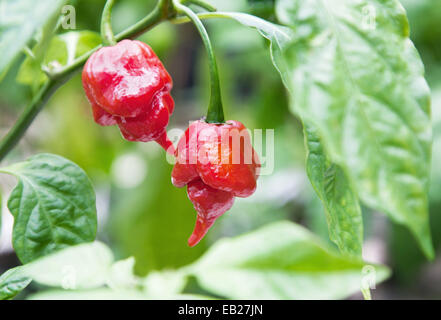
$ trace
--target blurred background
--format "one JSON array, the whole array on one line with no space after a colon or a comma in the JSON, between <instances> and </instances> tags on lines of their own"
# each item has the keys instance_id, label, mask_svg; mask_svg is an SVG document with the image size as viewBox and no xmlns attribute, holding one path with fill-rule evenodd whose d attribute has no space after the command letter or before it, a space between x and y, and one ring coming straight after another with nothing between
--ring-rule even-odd
<instances>
[{"instance_id":1,"label":"blurred background","mask_svg":"<svg viewBox=\"0 0 441 320\"><path fill-rule=\"evenodd\" d=\"M244 233L276 220L288 219L304 225L330 244L324 212L305 175L305 154L301 123L288 111L287 94L276 71L271 63L266 41L256 32L248 29L235 22L222 19L206 21L218 58L226 118L239 120L251 129L275 129L275 166L273 175L260 177L258 190L251 198L237 199L234 207L220 218L204 240L194 248L187 247L187 240L193 229L195 212L186 194L186 190L173 188L170 179L172 166L165 161L165 153L154 143L131 143L122 139L117 127L101 127L95 124L78 75L58 91L34 123L18 147L9 156L5 162L15 162L37 153L46 152L58 154L75 162L85 170L93 182L96 191L99 220L99 239L109 244L118 258L136 257L136 273L143 275L153 270L170 269L191 263L218 239ZM367 261L383 263L393 268L393 276L373 292L375 299L409 298L420 299L441 299L441 255L432 263L427 262L407 230L391 223L381 214L363 208L365 236L364 257ZM176 25L166 22L139 38L152 47L174 79L173 96L177 105L168 128L186 129L189 121L204 116L208 102L208 74L206 56L198 34L191 24ZM441 13L441 0L400 0L408 13L411 29L411 37L419 50L426 67L427 78L432 89L434 138L430 200L431 227L435 246L438 250L441 242L441 126ZM32 88L15 82L22 59L15 63L0 85L0 136L4 135L32 97ZM113 19L115 31L121 30L145 16L156 1L136 0L125 0L116 2ZM275 22L273 0L210 0L219 10L248 12ZM73 2L76 9L76 30L99 30L99 18L105 0L78 0ZM11 247L12 218L3 202L3 220L0 238L0 273L19 264ZM5 200L16 182L13 178L1 175L0 187Z\"/></svg>"}]
</instances>

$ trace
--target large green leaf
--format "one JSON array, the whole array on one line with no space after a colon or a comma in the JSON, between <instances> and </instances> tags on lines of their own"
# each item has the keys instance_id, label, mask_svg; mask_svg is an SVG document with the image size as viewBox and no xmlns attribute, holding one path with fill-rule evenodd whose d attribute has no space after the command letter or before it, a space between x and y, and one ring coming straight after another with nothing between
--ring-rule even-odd
<instances>
[{"instance_id":1,"label":"large green leaf","mask_svg":"<svg viewBox=\"0 0 441 320\"><path fill-rule=\"evenodd\" d=\"M326 212L327 221L331 240L336 243L340 250L345 253L356 255L361 257L363 237L363 222L358 198L348 180L343 170L337 165L329 161L324 152L322 144L319 139L315 128L311 126L305 125L305 138L308 151L307 162L307 173L312 184L323 204Z\"/></svg>"},{"instance_id":2,"label":"large green leaf","mask_svg":"<svg viewBox=\"0 0 441 320\"><path fill-rule=\"evenodd\" d=\"M62 288L65 290L58 289L40 292L31 296L31 299L165 299L201 299L210 297L182 294L187 276L186 272L176 271L154 272L144 279L137 278L133 273L134 259L130 258L114 262L113 254L105 244L97 242L72 246L38 259L23 266L12 269L0 278L0 298L11 298L21 290L32 280L47 286Z\"/></svg>"},{"instance_id":3,"label":"large green leaf","mask_svg":"<svg viewBox=\"0 0 441 320\"><path fill-rule=\"evenodd\" d=\"M428 257L433 257L433 250L428 223L427 197L431 142L430 105L429 89L423 75L423 66L417 52L409 38L409 28L404 10L397 0L321 1L277 0L278 19L296 31L296 41L284 48L283 54L285 63L278 66L286 83L292 94L292 110L305 121L315 126L331 160L342 167L355 187L361 200L371 207L386 213L395 221L408 227L418 239L423 250Z\"/></svg>"},{"instance_id":4,"label":"large green leaf","mask_svg":"<svg viewBox=\"0 0 441 320\"><path fill-rule=\"evenodd\" d=\"M85 290L49 290L36 293L37 294L30 295L28 299L33 300L143 300L147 298L141 291L129 290L115 290L108 288L97 288L99 289Z\"/></svg>"},{"instance_id":5,"label":"large green leaf","mask_svg":"<svg viewBox=\"0 0 441 320\"><path fill-rule=\"evenodd\" d=\"M0 276L0 300L5 300L14 298L17 294L21 292L31 282L31 278L30 278L24 274L22 267L17 267L7 271Z\"/></svg>"},{"instance_id":6,"label":"large green leaf","mask_svg":"<svg viewBox=\"0 0 441 320\"><path fill-rule=\"evenodd\" d=\"M7 286L7 290L0 291L4 298L11 298L27 285L31 279L41 284L66 289L43 292L31 297L38 299L167 299L211 299L207 296L191 295L184 294L188 277L193 274L206 292L231 298L276 299L341 298L356 292L363 284L372 284L380 282L386 278L389 272L385 267L369 265L356 258L341 255L321 244L317 238L305 229L290 222L278 222L244 236L221 241L197 262L192 265L173 271L152 272L144 279L134 278L133 271L134 260L131 258L114 263L112 254L107 246L99 242L83 244L64 249L7 272L0 279L0 289Z\"/></svg>"},{"instance_id":7,"label":"large green leaf","mask_svg":"<svg viewBox=\"0 0 441 320\"><path fill-rule=\"evenodd\" d=\"M72 162L59 156L48 154L40 154L30 158L26 161L14 164L8 167L0 169L0 171L15 175L19 180L8 201L8 206L15 219L13 233L13 246L20 260L26 263L68 246L93 241L96 235L97 221L95 199L95 194L91 183L84 171Z\"/></svg>"},{"instance_id":8,"label":"large green leaf","mask_svg":"<svg viewBox=\"0 0 441 320\"><path fill-rule=\"evenodd\" d=\"M433 251L428 223L427 196L431 141L430 110L430 97L421 61L409 37L409 29L404 10L397 0L361 0L357 1L341 0L330 2L319 0L304 1L296 0L277 0L277 12L279 20L293 29L290 33L286 28L246 15L225 12L200 14L205 17L228 16L250 27L256 28L270 41L273 61L285 84L292 94L292 110L306 122L315 125L331 161L339 165L352 183L361 199L368 205L386 213L395 221L405 225L414 233L427 257L433 257Z\"/></svg>"},{"instance_id":9,"label":"large green leaf","mask_svg":"<svg viewBox=\"0 0 441 320\"><path fill-rule=\"evenodd\" d=\"M347 256L343 256L326 247L312 234L304 228L290 222L277 222L252 233L232 239L220 240L198 261L187 270L196 277L200 286L209 291L221 296L236 299L332 299L343 298L358 291L363 281L367 268L373 272L376 282L380 282L386 278L389 272L385 267L368 265L363 261Z\"/></svg>"},{"instance_id":10,"label":"large green leaf","mask_svg":"<svg viewBox=\"0 0 441 320\"><path fill-rule=\"evenodd\" d=\"M97 288L106 284L111 273L114 260L113 254L107 246L99 242L79 244L43 257L23 266L23 272L29 277L39 283L50 286L59 287L70 290L75 289L80 289Z\"/></svg>"},{"instance_id":11,"label":"large green leaf","mask_svg":"<svg viewBox=\"0 0 441 320\"><path fill-rule=\"evenodd\" d=\"M26 0L1 0L0 5L0 75L4 74L12 61L20 52L38 29L42 27L54 15L60 13L61 6L67 1L63 0L42 0L38 1Z\"/></svg>"},{"instance_id":12,"label":"large green leaf","mask_svg":"<svg viewBox=\"0 0 441 320\"><path fill-rule=\"evenodd\" d=\"M115 290L108 288L98 288L100 289L71 291L65 290L49 290L30 295L28 299L33 300L144 300L152 298L145 295L142 291L136 290L126 290L128 289ZM175 294L177 295L167 297L167 300L209 300L213 298L200 295L180 294ZM154 300L158 300L163 299L160 297L155 297Z\"/></svg>"},{"instance_id":13,"label":"large green leaf","mask_svg":"<svg viewBox=\"0 0 441 320\"><path fill-rule=\"evenodd\" d=\"M171 299L176 296L180 294L184 289L187 282L187 276L184 272L176 271L165 271L157 272L155 271L148 274L148 276L144 279L143 284L144 288L144 292L149 299Z\"/></svg>"},{"instance_id":14,"label":"large green leaf","mask_svg":"<svg viewBox=\"0 0 441 320\"><path fill-rule=\"evenodd\" d=\"M115 289L131 289L138 285L138 279L134 273L135 259L132 257L126 259L115 262L111 267L109 275L106 283L110 288Z\"/></svg>"},{"instance_id":15,"label":"large green leaf","mask_svg":"<svg viewBox=\"0 0 441 320\"><path fill-rule=\"evenodd\" d=\"M134 261L130 259L119 261L115 263L113 255L109 248L105 244L98 242L93 242L72 246L40 258L29 263L9 270L0 277L0 300L5 299L11 299L22 290L33 280L43 285L62 288L66 290L89 290L99 288L107 285L114 289L122 290L134 288L128 286L129 279L133 279L133 275L132 270Z\"/></svg>"}]
</instances>

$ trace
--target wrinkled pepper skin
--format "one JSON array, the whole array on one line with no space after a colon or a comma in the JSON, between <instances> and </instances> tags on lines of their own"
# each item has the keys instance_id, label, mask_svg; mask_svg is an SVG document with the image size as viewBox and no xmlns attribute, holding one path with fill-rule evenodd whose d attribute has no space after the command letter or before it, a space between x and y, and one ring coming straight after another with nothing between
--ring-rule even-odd
<instances>
[{"instance_id":1,"label":"wrinkled pepper skin","mask_svg":"<svg viewBox=\"0 0 441 320\"><path fill-rule=\"evenodd\" d=\"M174 108L174 102L170 94L172 87L172 79L157 56L147 44L136 40L124 40L113 46L104 47L93 53L84 66L82 77L82 83L88 99L92 106L92 110L95 122L103 126L118 125L124 138L130 141L156 141L166 150L172 146L166 135L166 127Z\"/></svg>"},{"instance_id":2,"label":"wrinkled pepper skin","mask_svg":"<svg viewBox=\"0 0 441 320\"><path fill-rule=\"evenodd\" d=\"M260 166L259 158L252 146L248 132L242 123L231 120L221 124L207 123L201 120L192 123L181 138L175 151L176 163L172 172L172 182L174 186L179 187L187 186L187 194L197 212L197 217L194 231L188 241L189 246L195 246L204 236L217 219L232 207L235 197L247 197L255 193Z\"/></svg>"}]
</instances>

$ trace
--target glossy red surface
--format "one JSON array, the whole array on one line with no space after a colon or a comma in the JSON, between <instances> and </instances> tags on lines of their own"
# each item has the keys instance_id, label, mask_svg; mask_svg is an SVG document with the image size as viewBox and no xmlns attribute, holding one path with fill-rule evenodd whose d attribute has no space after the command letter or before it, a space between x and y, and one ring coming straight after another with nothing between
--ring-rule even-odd
<instances>
[{"instance_id":1,"label":"glossy red surface","mask_svg":"<svg viewBox=\"0 0 441 320\"><path fill-rule=\"evenodd\" d=\"M172 79L152 49L145 43L135 40L124 40L115 45L102 48L94 53L85 64L82 75L82 81L87 97L91 104L94 118L97 123L104 126L115 125L119 126L123 136L130 141L139 141L146 142L155 140L163 146L171 145L166 136L165 130L174 107L174 102L170 94L172 86Z\"/></svg>"},{"instance_id":2,"label":"glossy red surface","mask_svg":"<svg viewBox=\"0 0 441 320\"><path fill-rule=\"evenodd\" d=\"M234 197L231 193L212 188L204 183L199 179L190 182L187 186L187 193L189 198L192 202L197 212L197 217L194 230L188 241L189 246L195 246L201 240L218 217L223 214L231 208L234 202Z\"/></svg>"},{"instance_id":3,"label":"glossy red surface","mask_svg":"<svg viewBox=\"0 0 441 320\"><path fill-rule=\"evenodd\" d=\"M248 197L255 192L260 166L259 158L252 146L249 134L243 124L237 121L228 121L222 124L208 124L201 120L192 123L179 141L175 155L177 161L172 172L172 183L177 187L188 185L188 194L198 214L195 230L188 243L199 242L217 218L231 208L233 197ZM197 194L196 189L204 191Z\"/></svg>"}]
</instances>

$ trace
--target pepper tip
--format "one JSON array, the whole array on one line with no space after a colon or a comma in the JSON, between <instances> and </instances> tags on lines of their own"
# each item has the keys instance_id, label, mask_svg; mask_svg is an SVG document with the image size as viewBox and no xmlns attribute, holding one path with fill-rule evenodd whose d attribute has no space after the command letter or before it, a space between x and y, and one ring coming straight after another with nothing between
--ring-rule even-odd
<instances>
[{"instance_id":1,"label":"pepper tip","mask_svg":"<svg viewBox=\"0 0 441 320\"><path fill-rule=\"evenodd\" d=\"M195 246L203 239L205 235L211 227L213 225L214 221L207 221L203 218L198 215L197 218L195 226L193 232L188 240L188 244L191 248Z\"/></svg>"}]
</instances>

